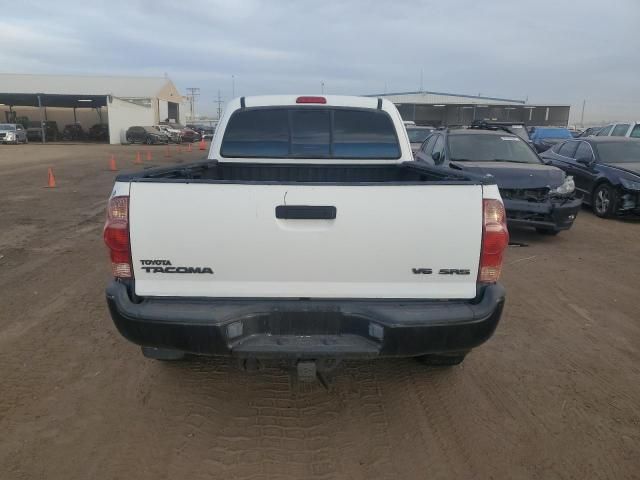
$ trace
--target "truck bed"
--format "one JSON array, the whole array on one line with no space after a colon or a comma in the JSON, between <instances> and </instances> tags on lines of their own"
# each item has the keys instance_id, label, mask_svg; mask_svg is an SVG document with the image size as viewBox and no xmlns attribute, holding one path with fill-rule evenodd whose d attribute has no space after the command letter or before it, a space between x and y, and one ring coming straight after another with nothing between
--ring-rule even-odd
<instances>
[{"instance_id":1,"label":"truck bed","mask_svg":"<svg viewBox=\"0 0 640 480\"><path fill-rule=\"evenodd\" d=\"M490 179L470 174L440 169L414 162L407 162L399 164L367 165L349 165L339 164L331 165L307 164L221 163L214 161L208 161L184 165L150 169L130 174L118 175L117 182L164 182L209 183L249 183L282 184L298 183L315 184L410 184L436 183L457 184L461 183L488 184L496 183Z\"/></svg>"}]
</instances>

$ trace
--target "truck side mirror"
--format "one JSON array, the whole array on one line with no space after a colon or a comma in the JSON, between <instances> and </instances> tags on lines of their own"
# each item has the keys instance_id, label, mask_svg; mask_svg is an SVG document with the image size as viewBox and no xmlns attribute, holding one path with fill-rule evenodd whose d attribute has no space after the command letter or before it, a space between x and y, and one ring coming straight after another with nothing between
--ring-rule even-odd
<instances>
[{"instance_id":1,"label":"truck side mirror","mask_svg":"<svg viewBox=\"0 0 640 480\"><path fill-rule=\"evenodd\" d=\"M435 163L435 164L439 164L441 160L441 152L439 151L437 151L432 153L432 158Z\"/></svg>"}]
</instances>

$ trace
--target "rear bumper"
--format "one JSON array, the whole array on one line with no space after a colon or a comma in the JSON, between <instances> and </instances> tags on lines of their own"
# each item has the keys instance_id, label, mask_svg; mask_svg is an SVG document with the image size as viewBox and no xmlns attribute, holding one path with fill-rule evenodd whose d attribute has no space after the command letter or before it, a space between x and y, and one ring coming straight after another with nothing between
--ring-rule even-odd
<instances>
[{"instance_id":1,"label":"rear bumper","mask_svg":"<svg viewBox=\"0 0 640 480\"><path fill-rule=\"evenodd\" d=\"M485 287L480 297L474 301L372 300L219 299L152 298L133 304L123 283L111 282L106 292L108 306L115 325L123 336L137 345L171 349L202 355L220 355L255 358L368 358L382 356L416 356L425 354L467 351L485 342L493 333L500 319L505 301L504 289L500 284Z\"/></svg>"},{"instance_id":2,"label":"rear bumper","mask_svg":"<svg viewBox=\"0 0 640 480\"><path fill-rule=\"evenodd\" d=\"M527 226L557 230L566 230L571 227L581 207L582 199L554 199L543 203L529 202L525 200L517 200L503 199L509 225L514 226Z\"/></svg>"}]
</instances>

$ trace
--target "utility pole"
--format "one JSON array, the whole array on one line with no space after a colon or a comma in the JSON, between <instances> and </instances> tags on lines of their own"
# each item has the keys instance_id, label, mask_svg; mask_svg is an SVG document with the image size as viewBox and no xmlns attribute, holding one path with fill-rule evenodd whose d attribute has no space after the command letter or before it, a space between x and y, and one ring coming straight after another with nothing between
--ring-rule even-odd
<instances>
[{"instance_id":1,"label":"utility pole","mask_svg":"<svg viewBox=\"0 0 640 480\"><path fill-rule=\"evenodd\" d=\"M325 87L324 81L321 81L321 94L324 94L324 85Z\"/></svg>"},{"instance_id":2,"label":"utility pole","mask_svg":"<svg viewBox=\"0 0 640 480\"><path fill-rule=\"evenodd\" d=\"M219 88L218 90L217 101L214 103L217 103L217 114L218 120L220 119L222 111L222 107L221 106L223 102L221 98L221 94Z\"/></svg>"},{"instance_id":3,"label":"utility pole","mask_svg":"<svg viewBox=\"0 0 640 480\"><path fill-rule=\"evenodd\" d=\"M200 88L194 87L190 87L185 89L188 93L187 97L189 98L190 104L190 116L192 122L194 119L195 105L196 99L200 94Z\"/></svg>"},{"instance_id":4,"label":"utility pole","mask_svg":"<svg viewBox=\"0 0 640 480\"><path fill-rule=\"evenodd\" d=\"M581 116L581 128L584 128L584 116L586 103L586 99L584 99L583 102Z\"/></svg>"}]
</instances>

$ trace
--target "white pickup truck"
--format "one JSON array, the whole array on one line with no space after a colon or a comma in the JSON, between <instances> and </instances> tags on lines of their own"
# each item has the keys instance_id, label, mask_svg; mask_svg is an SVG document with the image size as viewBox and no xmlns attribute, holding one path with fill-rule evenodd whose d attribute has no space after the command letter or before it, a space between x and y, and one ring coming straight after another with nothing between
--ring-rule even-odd
<instances>
[{"instance_id":1,"label":"white pickup truck","mask_svg":"<svg viewBox=\"0 0 640 480\"><path fill-rule=\"evenodd\" d=\"M504 306L504 288L497 283L508 238L503 204L493 179L414 163L408 136L396 107L385 99L341 96L255 96L231 100L216 131L207 161L159 168L118 176L109 201L104 237L110 253L114 278L106 290L108 308L121 335L141 346L146 357L169 360L189 354L234 356L250 362L267 358L326 365L336 359L411 356L439 365L460 364L466 353L492 336Z\"/></svg>"}]
</instances>

